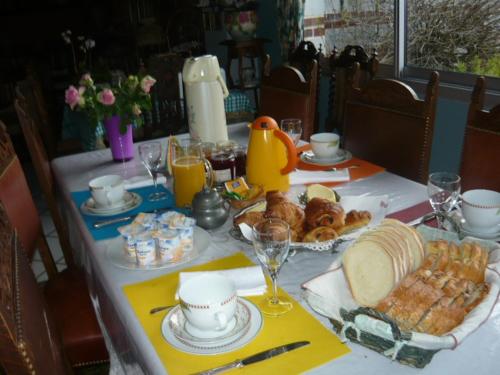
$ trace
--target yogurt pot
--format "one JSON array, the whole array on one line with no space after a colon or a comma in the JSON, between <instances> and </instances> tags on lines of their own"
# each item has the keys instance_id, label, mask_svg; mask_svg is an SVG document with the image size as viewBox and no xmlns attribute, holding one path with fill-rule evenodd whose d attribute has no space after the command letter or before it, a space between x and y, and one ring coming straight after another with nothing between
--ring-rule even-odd
<instances>
[{"instance_id":1,"label":"yogurt pot","mask_svg":"<svg viewBox=\"0 0 500 375\"><path fill-rule=\"evenodd\" d=\"M125 254L127 257L136 259L136 237L140 234L144 233L144 229L142 225L136 224L131 224L123 226L116 228L124 240L124 247L123 247Z\"/></svg>"},{"instance_id":2,"label":"yogurt pot","mask_svg":"<svg viewBox=\"0 0 500 375\"><path fill-rule=\"evenodd\" d=\"M137 236L135 241L136 257L137 264L143 266L152 264L156 259L156 245L155 240L149 232L145 232Z\"/></svg>"},{"instance_id":3,"label":"yogurt pot","mask_svg":"<svg viewBox=\"0 0 500 375\"><path fill-rule=\"evenodd\" d=\"M156 233L155 237L158 243L158 252L159 258L163 261L171 261L178 258L183 254L179 254L179 251L182 251L180 240L180 236L178 235L177 231L173 230L161 230Z\"/></svg>"}]
</instances>

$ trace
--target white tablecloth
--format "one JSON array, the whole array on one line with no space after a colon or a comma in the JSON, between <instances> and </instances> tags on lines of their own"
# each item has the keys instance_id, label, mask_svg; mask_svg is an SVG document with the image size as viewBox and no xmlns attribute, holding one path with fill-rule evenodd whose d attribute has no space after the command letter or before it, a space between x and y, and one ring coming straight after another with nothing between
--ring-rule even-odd
<instances>
[{"instance_id":1,"label":"white tablecloth","mask_svg":"<svg viewBox=\"0 0 500 375\"><path fill-rule=\"evenodd\" d=\"M138 156L128 163L112 163L109 149L58 158L52 162L53 170L60 189L72 241L77 257L84 266L88 274L89 285L112 355L112 373L149 374L166 374L165 370L123 293L121 286L157 277L163 274L179 270L187 266L151 271L131 271L116 267L105 257L105 250L111 240L95 242L84 224L76 207L71 199L70 192L86 189L88 181L97 176L113 173L127 178L146 173ZM393 362L381 355L359 345L348 343L353 352L309 372L315 374L437 374L471 375L500 373L497 362L500 354L500 309L497 304L488 322L481 327L454 351L445 350L438 353L426 368L419 370ZM385 172L371 177L346 184L335 189L342 195L377 195L388 194L390 199L389 213L417 204L427 198L425 186ZM280 273L280 285L305 307L327 327L331 327L328 321L311 310L302 299L300 285L325 270L337 255L328 253L299 252L290 258ZM189 265L198 264L226 256L242 250L258 264L251 247L230 237L228 231L232 224L230 218L223 227L211 231L212 243L207 251ZM244 123L230 126L230 138L246 144L248 129ZM288 192L292 198L304 189L296 185Z\"/></svg>"}]
</instances>

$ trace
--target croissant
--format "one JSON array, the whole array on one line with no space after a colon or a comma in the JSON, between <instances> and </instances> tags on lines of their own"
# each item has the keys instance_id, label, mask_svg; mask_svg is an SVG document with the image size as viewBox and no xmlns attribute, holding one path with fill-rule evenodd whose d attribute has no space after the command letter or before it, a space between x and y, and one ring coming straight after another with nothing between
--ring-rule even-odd
<instances>
[{"instance_id":1,"label":"croissant","mask_svg":"<svg viewBox=\"0 0 500 375\"><path fill-rule=\"evenodd\" d=\"M292 239L297 240L301 238L303 234L303 232L305 217L304 210L300 207L286 198L282 193L275 191L271 191L266 194L267 207L263 217L268 218L278 218L288 223L292 232Z\"/></svg>"},{"instance_id":2,"label":"croissant","mask_svg":"<svg viewBox=\"0 0 500 375\"><path fill-rule=\"evenodd\" d=\"M253 211L249 211L251 212L246 212L234 218L233 223L237 226L242 223L246 223L247 225L252 226L256 224L258 222L264 219L264 214L263 212Z\"/></svg>"},{"instance_id":3,"label":"croissant","mask_svg":"<svg viewBox=\"0 0 500 375\"><path fill-rule=\"evenodd\" d=\"M305 207L305 217L307 227L311 229L321 226L326 226L333 229L337 229L345 225L345 219L346 215L341 205L322 198L317 198L317 197L310 200Z\"/></svg>"},{"instance_id":4,"label":"croissant","mask_svg":"<svg viewBox=\"0 0 500 375\"><path fill-rule=\"evenodd\" d=\"M370 211L363 211L351 210L346 214L345 221L345 225L336 229L338 235L341 235L362 227L368 225L372 217Z\"/></svg>"}]
</instances>

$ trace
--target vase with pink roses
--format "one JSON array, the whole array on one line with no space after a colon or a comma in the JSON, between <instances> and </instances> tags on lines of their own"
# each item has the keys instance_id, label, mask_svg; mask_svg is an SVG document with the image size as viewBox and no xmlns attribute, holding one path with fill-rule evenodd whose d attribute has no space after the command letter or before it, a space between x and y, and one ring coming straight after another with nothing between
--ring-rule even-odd
<instances>
[{"instance_id":1,"label":"vase with pink roses","mask_svg":"<svg viewBox=\"0 0 500 375\"><path fill-rule=\"evenodd\" d=\"M78 87L72 85L65 91L65 101L72 110L85 111L89 118L91 125L95 128L99 122L103 122L114 160L119 161L129 160L133 158L134 152L132 132L132 125L141 126L143 122L142 112L151 110L151 100L150 91L156 80L148 75L142 77L131 75L114 85L96 85L90 74L85 74L81 77Z\"/></svg>"},{"instance_id":2,"label":"vase with pink roses","mask_svg":"<svg viewBox=\"0 0 500 375\"><path fill-rule=\"evenodd\" d=\"M123 161L133 159L134 151L132 131L132 125L141 126L143 122L142 112L151 110L151 88L157 81L152 77L147 75L143 77L131 75L112 86L107 84L95 84L90 74L84 74L80 80L78 87L72 85L67 88L65 95L65 101L72 110L83 111L88 115L91 126L95 129L99 121L103 122L113 157L114 161Z\"/></svg>"}]
</instances>

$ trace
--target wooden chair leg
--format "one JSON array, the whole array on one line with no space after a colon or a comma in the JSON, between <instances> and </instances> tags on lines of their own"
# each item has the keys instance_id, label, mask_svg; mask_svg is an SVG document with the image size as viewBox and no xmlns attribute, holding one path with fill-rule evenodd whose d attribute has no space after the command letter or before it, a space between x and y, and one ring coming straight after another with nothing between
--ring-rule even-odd
<instances>
[{"instance_id":1,"label":"wooden chair leg","mask_svg":"<svg viewBox=\"0 0 500 375\"><path fill-rule=\"evenodd\" d=\"M56 265L45 237L46 236L40 235L37 242L37 246L49 279L55 277L58 273Z\"/></svg>"}]
</instances>

